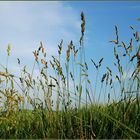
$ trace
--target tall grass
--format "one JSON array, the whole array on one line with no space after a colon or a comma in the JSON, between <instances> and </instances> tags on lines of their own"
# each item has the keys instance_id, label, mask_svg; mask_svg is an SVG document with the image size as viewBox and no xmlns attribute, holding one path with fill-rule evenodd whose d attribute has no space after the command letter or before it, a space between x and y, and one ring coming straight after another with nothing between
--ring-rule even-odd
<instances>
[{"instance_id":1,"label":"tall grass","mask_svg":"<svg viewBox=\"0 0 140 140\"><path fill-rule=\"evenodd\" d=\"M100 67L102 66L104 58L101 58L98 63L91 59L91 61L97 73L94 85L91 81L91 77L88 71L90 68L86 62L85 46L84 41L86 19L83 12L81 14L81 30L80 43L77 48L72 41L68 44L65 56L65 63L62 63L62 59L63 39L58 46L58 55L47 61L47 53L42 42L40 42L40 46L33 53L35 59L31 73L27 70L26 66L20 69L21 73L18 76L11 74L8 68L8 61L11 54L10 53L11 48L9 43L7 51L7 59L6 66L0 65L2 70L0 72L0 104L1 102L0 111L0 138L26 138L30 139L39 138L58 138L62 139L69 138L77 139L114 138L120 139L125 138L140 138L140 102L139 98L140 86L139 76L140 66L140 56L139 37L138 33L134 28L129 26L133 33L132 36L128 42L121 41L119 37L119 31L117 26L115 26L115 40L110 41L114 46L114 53L115 63L114 61L115 70L107 66L103 75L100 75ZM34 70L37 65L39 72L37 76L34 75ZM100 100L103 94L108 98L102 102ZM111 97L119 95L118 100L112 99ZM18 58L18 63L20 67L20 61Z\"/></svg>"}]
</instances>

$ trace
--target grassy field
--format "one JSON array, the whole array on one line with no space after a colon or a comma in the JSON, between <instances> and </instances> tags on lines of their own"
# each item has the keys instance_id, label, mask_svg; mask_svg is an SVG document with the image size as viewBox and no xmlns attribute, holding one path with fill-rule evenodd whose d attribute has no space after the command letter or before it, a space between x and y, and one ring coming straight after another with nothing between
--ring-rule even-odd
<instances>
[{"instance_id":1,"label":"grassy field","mask_svg":"<svg viewBox=\"0 0 140 140\"><path fill-rule=\"evenodd\" d=\"M129 27L132 31L132 38L125 43L124 41L120 41L118 27L115 25L115 39L109 42L113 44L115 63L114 61L115 73L113 69L108 67L104 70L104 74L100 75L99 72L103 64L104 58L102 58L97 62L91 59L93 66L97 73L94 85L92 82L88 72L90 68L86 62L85 53L84 35L85 31L85 17L83 13L81 13L81 28L80 47L78 48L70 41L65 54L66 56L64 64L62 61L63 39L58 46L58 57L52 56L52 60L47 60L47 54L42 42L40 42L39 48L33 52L35 58L34 65L31 72L28 71L26 67L21 68L19 76L13 75L8 68L8 61L10 58L11 47L9 43L7 50L7 62L5 66L0 64L0 121L0 138L21 139L37 139L41 138L68 139L66 138L75 139L125 139L140 138L140 95L139 97L140 87L139 75L140 67L140 58L139 35L137 31L133 27ZM103 92L108 99L104 102L99 102ZM120 95L119 100L111 99L112 93L115 98L115 95ZM37 76L34 75L34 70L37 65L39 72ZM20 61L18 58L18 63L20 67ZM54 101L54 93L56 98ZM124 66L124 61L126 65Z\"/></svg>"}]
</instances>

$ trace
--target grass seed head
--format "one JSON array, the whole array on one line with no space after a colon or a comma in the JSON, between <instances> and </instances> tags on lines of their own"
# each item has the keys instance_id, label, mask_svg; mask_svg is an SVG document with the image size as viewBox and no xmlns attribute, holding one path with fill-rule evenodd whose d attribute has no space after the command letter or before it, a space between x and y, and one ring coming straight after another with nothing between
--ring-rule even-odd
<instances>
[{"instance_id":1,"label":"grass seed head","mask_svg":"<svg viewBox=\"0 0 140 140\"><path fill-rule=\"evenodd\" d=\"M45 65L46 68L48 68L47 61L46 61L43 59L41 59L41 63Z\"/></svg>"},{"instance_id":2,"label":"grass seed head","mask_svg":"<svg viewBox=\"0 0 140 140\"><path fill-rule=\"evenodd\" d=\"M11 49L11 45L9 43L8 45L7 52L8 56L10 56Z\"/></svg>"},{"instance_id":3,"label":"grass seed head","mask_svg":"<svg viewBox=\"0 0 140 140\"><path fill-rule=\"evenodd\" d=\"M140 72L140 46L137 53L137 67Z\"/></svg>"},{"instance_id":4,"label":"grass seed head","mask_svg":"<svg viewBox=\"0 0 140 140\"><path fill-rule=\"evenodd\" d=\"M81 14L81 22L82 20L81 27L81 31L80 44L81 46L83 44L83 40L85 29L85 17L83 11Z\"/></svg>"},{"instance_id":5,"label":"grass seed head","mask_svg":"<svg viewBox=\"0 0 140 140\"><path fill-rule=\"evenodd\" d=\"M58 51L59 56L60 55L62 51L63 40L61 40L60 44L58 46L59 50Z\"/></svg>"},{"instance_id":6,"label":"grass seed head","mask_svg":"<svg viewBox=\"0 0 140 140\"><path fill-rule=\"evenodd\" d=\"M137 31L135 33L135 38L138 43L139 40L139 35Z\"/></svg>"},{"instance_id":7,"label":"grass seed head","mask_svg":"<svg viewBox=\"0 0 140 140\"><path fill-rule=\"evenodd\" d=\"M36 51L37 50L33 51L34 57L35 55L35 60L38 61L38 56Z\"/></svg>"}]
</instances>

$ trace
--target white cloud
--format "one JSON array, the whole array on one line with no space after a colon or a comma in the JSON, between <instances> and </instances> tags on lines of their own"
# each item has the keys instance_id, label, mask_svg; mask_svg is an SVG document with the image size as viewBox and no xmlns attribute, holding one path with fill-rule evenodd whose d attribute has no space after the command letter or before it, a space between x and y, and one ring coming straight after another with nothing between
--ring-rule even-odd
<instances>
[{"instance_id":1,"label":"white cloud","mask_svg":"<svg viewBox=\"0 0 140 140\"><path fill-rule=\"evenodd\" d=\"M33 57L32 51L38 47L39 46L39 42L41 41L45 44L48 55L56 55L57 51L57 45L60 41L62 39L66 40L64 41L65 45L68 44L68 43L71 39L75 41L75 39L79 40L80 30L79 31L80 25L80 20L79 16L72 7L68 6L67 6L62 2L20 2L22 1L16 2L10 2L6 1L8 2L0 2L0 53L0 58L6 57L6 54L1 52L6 52L6 47L9 42L11 43L12 49L12 54L10 55L14 55L12 61L15 61L17 63L16 58L19 57L24 60L25 64L30 65L30 63L33 63L31 57Z\"/></svg>"},{"instance_id":2,"label":"white cloud","mask_svg":"<svg viewBox=\"0 0 140 140\"><path fill-rule=\"evenodd\" d=\"M34 57L32 51L38 48L40 44L40 41L42 41L44 45L47 52L47 57L57 54L57 45L60 43L61 39L64 39L64 50L66 50L68 44L71 40L79 42L80 32L80 14L76 13L74 9L70 6L66 5L62 2L25 2L10 2L0 2L0 64L1 62L4 66L6 62L6 51L9 42L11 45L11 54L8 67L11 74L18 76L20 74L20 70L26 64L28 69L31 73L32 67L33 69ZM36 66L34 71L34 75L37 76L39 71L37 65ZM22 67L19 67L17 63L17 58L20 58ZM53 95L54 101L57 94L53 91ZM70 81L70 87L72 87L72 83ZM62 63L63 60L64 56L62 56ZM52 71L49 72L53 73Z\"/></svg>"}]
</instances>

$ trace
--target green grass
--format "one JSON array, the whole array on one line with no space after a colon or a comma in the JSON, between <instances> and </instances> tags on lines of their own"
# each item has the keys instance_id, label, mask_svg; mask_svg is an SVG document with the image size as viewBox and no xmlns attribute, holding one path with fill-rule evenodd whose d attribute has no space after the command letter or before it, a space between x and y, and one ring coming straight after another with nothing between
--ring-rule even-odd
<instances>
[{"instance_id":1,"label":"green grass","mask_svg":"<svg viewBox=\"0 0 140 140\"><path fill-rule=\"evenodd\" d=\"M85 18L83 13L81 13L81 28L80 47L78 48L70 41L65 54L66 56L64 64L62 61L63 39L58 46L58 56L52 56L52 59L47 61L47 54L42 42L40 42L39 48L33 52L35 59L31 73L27 70L26 66L21 68L19 58L18 62L20 69L20 75L17 76L10 73L8 67L8 63L11 53L11 47L8 43L7 56L7 61L5 66L0 64L0 104L1 102L0 111L0 138L17 139L37 139L41 138L76 139L125 139L140 138L140 100L139 96L140 88L139 74L140 68L140 47L138 46L139 40L138 32L131 26L132 34L132 38L126 42L120 41L118 28L115 25L115 32L116 36L115 40L110 41L114 47L114 52L113 52L115 60L114 64L115 70L107 66L103 74L100 73L100 69L103 64L104 58L102 58L97 62L91 59L93 66L97 73L94 84L91 82L91 78L88 72L91 67L86 62L85 46L84 42L85 24ZM39 73L36 77L34 74L35 67L38 67ZM102 95L108 98L103 102L100 101ZM117 97L119 95L119 99L111 99L112 96ZM55 93L56 100L53 99ZM123 65L125 61L125 65Z\"/></svg>"},{"instance_id":2,"label":"green grass","mask_svg":"<svg viewBox=\"0 0 140 140\"><path fill-rule=\"evenodd\" d=\"M137 109L136 103L131 103L128 110L123 115L122 107L123 109L123 103L114 103L110 105L99 105L101 106L93 105L87 108L83 108L78 110L70 110L66 112L62 111L56 112L49 112L46 110L39 109L32 111L26 110L22 110L18 112L13 112L13 111L6 113L1 113L0 118L0 125L1 123L0 132L0 137L3 138L11 138L9 139L18 138L27 138L31 139L38 138L70 138L74 139L85 138L91 139L92 138L109 138L113 139L132 138L140 138L140 134L138 133L140 130L140 116L137 115L138 107Z\"/></svg>"}]
</instances>

